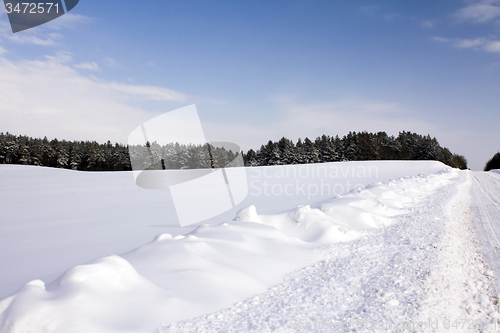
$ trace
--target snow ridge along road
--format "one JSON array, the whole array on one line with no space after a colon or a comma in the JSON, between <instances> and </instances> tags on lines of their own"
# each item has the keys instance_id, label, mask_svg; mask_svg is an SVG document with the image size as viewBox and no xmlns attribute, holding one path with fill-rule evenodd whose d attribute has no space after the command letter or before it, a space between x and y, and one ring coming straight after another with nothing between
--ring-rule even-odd
<instances>
[{"instance_id":1,"label":"snow ridge along road","mask_svg":"<svg viewBox=\"0 0 500 333\"><path fill-rule=\"evenodd\" d=\"M158 332L360 332L384 331L389 332L469 332L473 331L498 332L498 307L487 268L482 257L471 216L470 177L466 172L452 171L439 175L432 175L419 181L420 190L427 188L429 195L418 198L415 185L405 188L417 198L416 203L406 206L411 209L407 214L396 216L392 225L384 228L366 230L362 237L354 241L328 245L318 248L315 259L307 267L287 275L281 284L271 287L267 292L237 304L227 309L193 319L163 326Z\"/></svg>"}]
</instances>

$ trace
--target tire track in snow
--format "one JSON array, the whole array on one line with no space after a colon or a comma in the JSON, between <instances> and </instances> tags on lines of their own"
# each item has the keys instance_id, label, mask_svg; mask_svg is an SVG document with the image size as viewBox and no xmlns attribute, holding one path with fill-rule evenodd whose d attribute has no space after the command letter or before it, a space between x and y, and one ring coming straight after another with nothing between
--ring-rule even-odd
<instances>
[{"instance_id":1,"label":"tire track in snow","mask_svg":"<svg viewBox=\"0 0 500 333\"><path fill-rule=\"evenodd\" d=\"M473 172L473 182L471 192L473 203L473 216L478 234L482 242L483 249L486 258L493 272L496 292L500 294L500 174L495 172Z\"/></svg>"},{"instance_id":2,"label":"tire track in snow","mask_svg":"<svg viewBox=\"0 0 500 333\"><path fill-rule=\"evenodd\" d=\"M489 332L497 332L499 327L497 320L500 316L497 311L497 305L498 300L495 295L487 265L484 260L477 232L472 217L472 200L471 195L472 177L469 172L461 172L462 181L456 188L456 194L449 200L445 209L444 224L444 232L439 242L435 244L438 249L437 257L434 263L424 292L427 296L423 304L420 319L434 317L439 321L436 329L429 329L428 331L439 332L450 330L457 332L470 332L474 331Z\"/></svg>"}]
</instances>

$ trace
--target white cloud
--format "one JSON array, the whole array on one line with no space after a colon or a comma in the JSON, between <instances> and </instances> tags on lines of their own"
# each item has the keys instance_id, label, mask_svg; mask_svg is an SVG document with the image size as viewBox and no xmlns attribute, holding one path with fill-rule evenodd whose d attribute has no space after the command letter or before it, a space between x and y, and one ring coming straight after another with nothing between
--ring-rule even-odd
<instances>
[{"instance_id":1,"label":"white cloud","mask_svg":"<svg viewBox=\"0 0 500 333\"><path fill-rule=\"evenodd\" d=\"M461 48L472 48L483 45L485 44L487 40L484 38L477 38L475 39L459 39L455 41L455 43L456 47Z\"/></svg>"},{"instance_id":2,"label":"white cloud","mask_svg":"<svg viewBox=\"0 0 500 333\"><path fill-rule=\"evenodd\" d=\"M117 64L115 60L111 58L107 57L109 58L105 58L105 61L109 67L113 68L113 67L117 66Z\"/></svg>"},{"instance_id":3,"label":"white cloud","mask_svg":"<svg viewBox=\"0 0 500 333\"><path fill-rule=\"evenodd\" d=\"M423 20L419 23L421 23L421 27L424 28L431 28L435 26L435 22L433 21L427 20Z\"/></svg>"},{"instance_id":4,"label":"white cloud","mask_svg":"<svg viewBox=\"0 0 500 333\"><path fill-rule=\"evenodd\" d=\"M0 56L8 52L6 49L0 46Z\"/></svg>"},{"instance_id":5,"label":"white cloud","mask_svg":"<svg viewBox=\"0 0 500 333\"><path fill-rule=\"evenodd\" d=\"M76 68L85 69L92 71L100 71L100 68L98 64L94 62L89 62L85 63L82 63L75 65Z\"/></svg>"},{"instance_id":6,"label":"white cloud","mask_svg":"<svg viewBox=\"0 0 500 333\"><path fill-rule=\"evenodd\" d=\"M22 32L14 34L10 34L4 35L7 39L16 43L20 43L25 44L25 43L38 45L43 46L47 46L56 44L56 40L62 38L62 35L58 33L47 33L33 34L28 31L26 32Z\"/></svg>"},{"instance_id":7,"label":"white cloud","mask_svg":"<svg viewBox=\"0 0 500 333\"><path fill-rule=\"evenodd\" d=\"M55 56L48 56L45 60L29 61L13 61L0 57L0 132L9 132L17 134L24 134L36 137L55 137L70 140L95 140L104 142L108 140L126 142L129 133L138 125L159 114L144 110L137 101L161 100L166 111L174 109L187 104L188 96L169 89L153 86L126 85L88 77L81 75L74 69L70 67L71 57L68 53L60 53ZM135 102L133 104L129 102L132 98Z\"/></svg>"},{"instance_id":8,"label":"white cloud","mask_svg":"<svg viewBox=\"0 0 500 333\"><path fill-rule=\"evenodd\" d=\"M443 43L446 43L451 41L452 40L444 37L437 36L433 36L435 37L432 37L432 40Z\"/></svg>"},{"instance_id":9,"label":"white cloud","mask_svg":"<svg viewBox=\"0 0 500 333\"><path fill-rule=\"evenodd\" d=\"M482 23L490 21L500 17L500 0L479 0L481 1L476 1L468 6L461 9L453 15L460 20L465 21L470 21L478 23Z\"/></svg>"},{"instance_id":10,"label":"white cloud","mask_svg":"<svg viewBox=\"0 0 500 333\"><path fill-rule=\"evenodd\" d=\"M66 14L56 19L39 26L14 34L12 34L12 30L6 14L4 15L6 16L0 15L0 32L4 32L1 36L2 36L11 41L16 43L31 44L43 46L48 46L56 44L57 40L62 39L63 35L56 31L66 28L73 28L81 24L91 22L91 18L86 16L74 14Z\"/></svg>"},{"instance_id":11,"label":"white cloud","mask_svg":"<svg viewBox=\"0 0 500 333\"><path fill-rule=\"evenodd\" d=\"M122 93L131 98L136 98L144 100L172 101L187 101L187 96L181 93L165 88L155 86L131 85L115 83L104 83L103 88L111 89L117 92Z\"/></svg>"},{"instance_id":12,"label":"white cloud","mask_svg":"<svg viewBox=\"0 0 500 333\"><path fill-rule=\"evenodd\" d=\"M500 53L500 41L488 41L483 47L485 51L489 52Z\"/></svg>"},{"instance_id":13,"label":"white cloud","mask_svg":"<svg viewBox=\"0 0 500 333\"><path fill-rule=\"evenodd\" d=\"M63 63L71 62L73 59L71 53L66 51L59 51L53 56L46 55L45 58L50 61L52 62Z\"/></svg>"},{"instance_id":14,"label":"white cloud","mask_svg":"<svg viewBox=\"0 0 500 333\"><path fill-rule=\"evenodd\" d=\"M454 47L459 48L465 49L470 48L486 52L493 53L500 53L500 41L492 40L483 37L474 39L460 39L456 38L450 39L442 37L433 37L432 40L443 43L451 43Z\"/></svg>"},{"instance_id":15,"label":"white cloud","mask_svg":"<svg viewBox=\"0 0 500 333\"><path fill-rule=\"evenodd\" d=\"M12 33L12 28L11 30L10 24L8 19L7 14L0 14L0 33ZM2 7L1 5L0 8Z\"/></svg>"},{"instance_id":16,"label":"white cloud","mask_svg":"<svg viewBox=\"0 0 500 333\"><path fill-rule=\"evenodd\" d=\"M74 28L79 25L88 23L92 22L92 18L87 16L75 14L68 13L64 15L41 26L49 30L51 29L58 30L65 28Z\"/></svg>"}]
</instances>

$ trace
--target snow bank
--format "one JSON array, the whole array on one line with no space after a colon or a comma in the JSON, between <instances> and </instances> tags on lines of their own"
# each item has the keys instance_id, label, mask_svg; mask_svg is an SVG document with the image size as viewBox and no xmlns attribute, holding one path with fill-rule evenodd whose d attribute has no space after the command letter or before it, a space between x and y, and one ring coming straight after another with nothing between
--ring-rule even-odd
<instances>
[{"instance_id":1,"label":"snow bank","mask_svg":"<svg viewBox=\"0 0 500 333\"><path fill-rule=\"evenodd\" d=\"M169 233L173 236L187 233L195 228L179 228L173 201L169 190L147 190L136 186L132 172L87 172L31 166L0 164L0 171L0 281L0 298L6 297L30 281L36 279L52 282L69 268L115 253L123 253L147 243L161 232ZM203 222L207 224L218 224L232 219L242 208L254 205L260 214L271 214L288 211L300 205L316 206L320 202L348 192L357 185L363 186L404 176L415 176L422 172L432 174L446 167L443 163L431 161L363 161L246 168L248 181L249 194L243 203L221 215Z\"/></svg>"},{"instance_id":2,"label":"snow bank","mask_svg":"<svg viewBox=\"0 0 500 333\"><path fill-rule=\"evenodd\" d=\"M152 330L164 323L174 322L216 311L263 292L280 281L286 274L306 265L313 255L313 249L319 245L356 239L368 228L379 228L392 223L391 217L404 212L421 199L447 182L455 172L448 169L438 174L424 175L402 178L355 189L344 195L315 206L303 205L280 214L260 215L254 205L239 211L234 220L216 225L203 225L184 235L160 234L150 243L122 255L107 257L70 269L54 282L46 286L39 280L32 281L10 296L0 302L0 331L5 332L30 332L37 331L64 332L142 332Z\"/></svg>"}]
</instances>

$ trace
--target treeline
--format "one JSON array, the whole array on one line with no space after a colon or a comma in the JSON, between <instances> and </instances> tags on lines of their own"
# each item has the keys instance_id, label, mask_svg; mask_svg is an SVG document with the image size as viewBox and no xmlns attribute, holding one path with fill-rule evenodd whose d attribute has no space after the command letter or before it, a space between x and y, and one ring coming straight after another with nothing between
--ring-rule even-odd
<instances>
[{"instance_id":1,"label":"treeline","mask_svg":"<svg viewBox=\"0 0 500 333\"><path fill-rule=\"evenodd\" d=\"M128 147L120 144L113 144L109 141L105 144L100 144L94 141L71 141L53 139L49 141L46 137L42 139L23 136L17 136L7 133L0 133L0 164L12 164L33 165L77 170L94 171L118 171L131 170Z\"/></svg>"},{"instance_id":2,"label":"treeline","mask_svg":"<svg viewBox=\"0 0 500 333\"><path fill-rule=\"evenodd\" d=\"M486 164L484 170L485 171L489 171L495 169L500 169L500 153L496 153Z\"/></svg>"},{"instance_id":3,"label":"treeline","mask_svg":"<svg viewBox=\"0 0 500 333\"><path fill-rule=\"evenodd\" d=\"M70 141L54 139L50 141L46 138L42 139L23 136L17 136L7 133L0 133L0 164L12 164L33 165L77 170L88 171L121 171L132 170L132 162L135 169L182 169L217 168L229 166L239 166L234 161L239 152L234 152L222 146L218 147L211 145L185 145L177 143L160 146L155 142L144 145L127 146L116 143L114 145L109 141L105 144L100 144L94 141Z\"/></svg>"},{"instance_id":4,"label":"treeline","mask_svg":"<svg viewBox=\"0 0 500 333\"><path fill-rule=\"evenodd\" d=\"M467 169L467 162L464 156L451 153L449 149L441 147L436 139L431 137L403 131L397 137L389 136L384 132L373 133L361 132L351 132L341 138L337 136L333 137L324 135L316 138L314 142L306 137L303 142L300 138L296 143L284 137L277 142L269 141L266 145L262 145L258 151L250 150L244 156L245 166L252 166L313 163L344 161L385 160L436 160L453 167L463 169Z\"/></svg>"},{"instance_id":5,"label":"treeline","mask_svg":"<svg viewBox=\"0 0 500 333\"><path fill-rule=\"evenodd\" d=\"M147 169L151 170L172 169L200 169L230 167L243 166L242 159L234 160L240 153L233 148L238 146L231 144L225 144L186 145L177 143L173 144L161 145L156 142L151 143L147 142L146 145L139 145L129 146L130 159L134 170L143 170Z\"/></svg>"},{"instance_id":6,"label":"treeline","mask_svg":"<svg viewBox=\"0 0 500 333\"><path fill-rule=\"evenodd\" d=\"M108 142L102 145L94 141L74 141L41 139L0 133L0 164L15 164L34 165L88 171L119 171L132 170L131 160L135 168L148 169L169 169L216 168L226 166L238 166L233 162L239 153L234 150L206 145L182 145L178 143L161 146L155 142L140 146L131 146ZM270 141L256 151L250 149L246 154L242 153L245 166L256 166L370 160L437 160L456 168L467 169L467 161L463 156L451 153L448 149L440 146L436 139L409 132L402 132L396 137L384 133L351 132L341 138L326 136L318 137L314 142L307 138L296 142L283 138L276 142Z\"/></svg>"}]
</instances>

